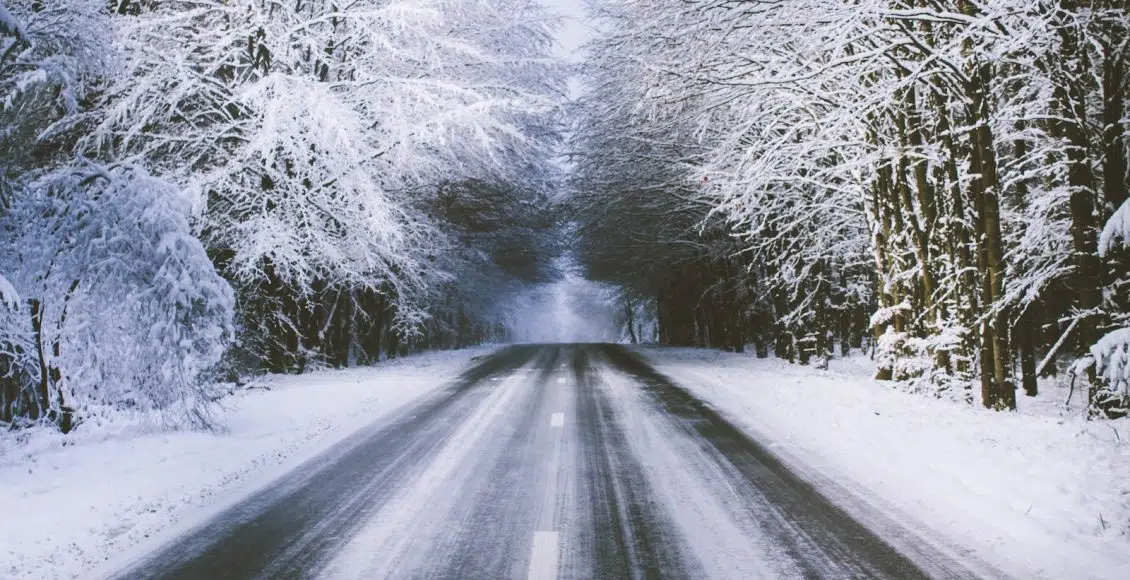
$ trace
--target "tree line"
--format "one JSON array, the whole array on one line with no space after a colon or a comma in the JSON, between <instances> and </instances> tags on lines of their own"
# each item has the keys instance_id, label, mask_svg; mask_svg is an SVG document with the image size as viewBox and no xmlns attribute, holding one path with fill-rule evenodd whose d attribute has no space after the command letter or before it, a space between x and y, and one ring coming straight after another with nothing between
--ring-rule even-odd
<instances>
[{"instance_id":1,"label":"tree line","mask_svg":"<svg viewBox=\"0 0 1130 580\"><path fill-rule=\"evenodd\" d=\"M751 342L759 352L822 365L835 354L870 347L878 363L878 376L915 391L1015 410L1018 390L1036 396L1038 375L1061 372L1085 389L1092 415L1122 416L1130 403L1130 301L1127 104L1130 94L1130 14L1119 0L862 0L690 0L678 3L632 0L596 5L604 36L590 44L585 74L588 94L577 104L573 144L580 255L592 277L622 285L630 296L654 302L662 343L740 348Z\"/></svg>"},{"instance_id":2,"label":"tree line","mask_svg":"<svg viewBox=\"0 0 1130 580\"><path fill-rule=\"evenodd\" d=\"M362 364L419 348L449 348L509 338L508 299L554 276L556 218L547 201L561 173L554 161L566 71L552 56L555 17L534 0L362 0L345 5L323 0L281 3L258 0L3 0L0 4L0 427L52 422L65 432L108 411L151 414L174 424L208 425L217 382L263 371L298 372L313 366Z\"/></svg>"}]
</instances>

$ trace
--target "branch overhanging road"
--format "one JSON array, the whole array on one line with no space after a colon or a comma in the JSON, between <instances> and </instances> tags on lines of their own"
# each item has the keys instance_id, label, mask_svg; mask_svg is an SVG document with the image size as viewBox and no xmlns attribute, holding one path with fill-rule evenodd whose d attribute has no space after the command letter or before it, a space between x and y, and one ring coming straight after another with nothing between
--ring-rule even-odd
<instances>
[{"instance_id":1,"label":"branch overhanging road","mask_svg":"<svg viewBox=\"0 0 1130 580\"><path fill-rule=\"evenodd\" d=\"M645 578L974 578L952 558L925 546L898 550L825 497L759 444L626 348L614 345L530 345L507 347L478 362L449 387L409 407L393 419L365 429L271 485L127 568L117 577L130 579L371 578L516 579Z\"/></svg>"}]
</instances>

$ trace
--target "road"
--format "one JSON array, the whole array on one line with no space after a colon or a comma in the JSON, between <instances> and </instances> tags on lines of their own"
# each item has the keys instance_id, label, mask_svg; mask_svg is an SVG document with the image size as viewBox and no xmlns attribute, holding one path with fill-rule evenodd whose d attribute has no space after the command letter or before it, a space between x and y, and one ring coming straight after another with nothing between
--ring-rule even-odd
<instances>
[{"instance_id":1,"label":"road","mask_svg":"<svg viewBox=\"0 0 1130 580\"><path fill-rule=\"evenodd\" d=\"M762 446L628 349L613 345L509 346L480 361L447 388L415 404L392 419L366 429L206 523L134 564L118 576L131 579L370 578L423 578L446 579L881 578L972 577L951 560L924 547L899 551L823 496Z\"/></svg>"}]
</instances>

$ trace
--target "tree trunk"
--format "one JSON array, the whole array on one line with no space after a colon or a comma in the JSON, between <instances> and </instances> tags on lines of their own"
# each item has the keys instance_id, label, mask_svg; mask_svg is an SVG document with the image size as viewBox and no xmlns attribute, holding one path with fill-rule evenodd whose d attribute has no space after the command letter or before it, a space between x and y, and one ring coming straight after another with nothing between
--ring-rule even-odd
<instances>
[{"instance_id":1,"label":"tree trunk","mask_svg":"<svg viewBox=\"0 0 1130 580\"><path fill-rule=\"evenodd\" d=\"M1125 103L1127 96L1127 58L1130 58L1130 47L1126 43L1127 28L1120 22L1110 22L1105 25L1103 44L1103 76L1102 80L1103 100L1102 124L1104 128L1103 135L1103 183L1104 201L1110 211L1121 206L1130 194L1127 190L1126 183L1128 153L1124 127Z\"/></svg>"},{"instance_id":2,"label":"tree trunk","mask_svg":"<svg viewBox=\"0 0 1130 580\"><path fill-rule=\"evenodd\" d=\"M1038 393L1038 386L1036 372L1036 364L1035 339L1039 331L1038 321L1039 317L1035 311L1037 306L1032 303L1019 319L1015 333L1020 362L1020 369L1022 386L1026 395L1034 398Z\"/></svg>"},{"instance_id":3,"label":"tree trunk","mask_svg":"<svg viewBox=\"0 0 1130 580\"><path fill-rule=\"evenodd\" d=\"M44 309L41 301L37 299L29 299L28 301L31 311L31 321L35 344L39 375L36 387L36 403L37 409L31 419L37 419L45 417L51 408L50 393L50 375L43 335L43 325Z\"/></svg>"},{"instance_id":4,"label":"tree trunk","mask_svg":"<svg viewBox=\"0 0 1130 580\"><path fill-rule=\"evenodd\" d=\"M988 312L1000 303L1004 288L1004 275L1003 243L1000 219L1000 184L994 138L989 123L991 112L989 94L994 72L990 64L980 61L980 57L969 50L967 45L966 56L970 59L968 88L970 121L974 126L972 133L974 166L979 176L974 181L974 194L978 199L981 245L983 261L982 274L985 278L983 311ZM991 377L982 377L983 402L987 407L1015 409L1015 391L1009 379L1007 336L1008 327L1005 315L1000 308L982 327L982 372L991 372ZM963 12L970 16L977 16L977 8L967 0L962 0L960 4Z\"/></svg>"},{"instance_id":5,"label":"tree trunk","mask_svg":"<svg viewBox=\"0 0 1130 580\"><path fill-rule=\"evenodd\" d=\"M1080 31L1074 22L1068 20L1062 9L1057 14L1061 16L1058 30L1061 40L1061 57L1053 68L1056 83L1054 94L1060 110L1057 121L1053 122L1053 132L1067 139L1068 184L1070 191L1070 199L1073 272L1070 285L1075 297L1074 307L1080 319L1075 334L1075 354L1084 357L1098 338L1100 318L1098 311L1101 303L1101 264L1097 254L1096 191L1095 178L1090 161L1092 148L1086 129L1087 118L1085 49L1081 47ZM1088 403L1093 403L1096 380L1093 366L1088 368Z\"/></svg>"},{"instance_id":6,"label":"tree trunk","mask_svg":"<svg viewBox=\"0 0 1130 580\"><path fill-rule=\"evenodd\" d=\"M630 339L632 344L638 344L638 339L635 328L634 314L632 301L630 297L625 297L625 308Z\"/></svg>"}]
</instances>

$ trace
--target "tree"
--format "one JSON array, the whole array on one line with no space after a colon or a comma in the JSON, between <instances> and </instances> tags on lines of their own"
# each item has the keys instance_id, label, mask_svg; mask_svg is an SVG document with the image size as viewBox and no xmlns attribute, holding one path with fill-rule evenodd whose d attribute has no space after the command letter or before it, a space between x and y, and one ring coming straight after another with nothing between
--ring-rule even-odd
<instances>
[{"instance_id":1,"label":"tree","mask_svg":"<svg viewBox=\"0 0 1130 580\"><path fill-rule=\"evenodd\" d=\"M973 402L972 383L979 380L981 402L990 408L1015 409L1015 384L1035 394L1036 359L1054 355L1060 334L1074 328L1077 358L1126 306L1113 282L1119 257L1099 259L1096 227L1124 198L1125 158L1126 9L1116 3L923 1L894 0L739 3L711 0L666 4L638 0L601 5L609 39L593 42L589 125L596 134L607 126L610 138L578 140L582 153L592 159L582 175L604 168L604 183L642 184L655 175L678 176L641 202L611 187L597 194L607 199L589 205L650 204L677 191L701 229L686 242L712 243L714 231L740 243L728 252L745 258L737 285L754 296L721 308L765 313L772 327L777 355L802 362L830 356L837 335L849 348L868 310L881 379L893 379L912 389ZM639 244L662 249L671 236L641 236ZM707 280L728 280L727 268L707 269Z\"/></svg>"},{"instance_id":2,"label":"tree","mask_svg":"<svg viewBox=\"0 0 1130 580\"><path fill-rule=\"evenodd\" d=\"M178 190L135 167L88 165L60 169L28 184L0 223L0 245L4 257L0 269L13 273L12 283L24 298L22 306L5 314L5 356L10 373L32 379L34 394L24 389L5 404L10 422L15 411L25 409L31 419L48 418L65 431L105 408L158 411L173 422L209 426L207 373L221 357L232 334L233 293L227 283L217 275L200 242L193 236L187 220L187 202Z\"/></svg>"},{"instance_id":3,"label":"tree","mask_svg":"<svg viewBox=\"0 0 1130 580\"><path fill-rule=\"evenodd\" d=\"M401 0L355 4L344 10L330 2L307 2L285 7L253 0L233 2L169 3L129 10L115 19L118 36L124 40L126 68L102 98L106 118L85 142L88 151L140 160L189 191L198 210L194 223L220 269L239 289L242 344L251 349L237 357L280 371L304 368L310 362L344 363L379 358L381 350L398 351L401 337L416 334L441 310L448 311L451 269L462 264L458 225L445 222L439 200L448 183L479 183L520 193L512 198L535 200L544 193L545 168L553 140L552 112L563 80L560 68L549 58L551 18L541 6L525 0L466 3L449 0Z\"/></svg>"}]
</instances>

